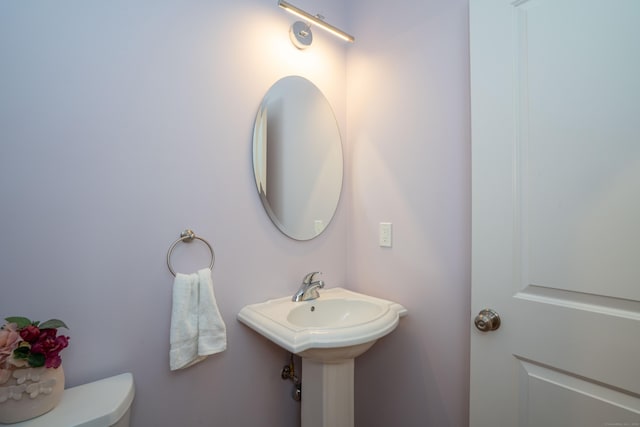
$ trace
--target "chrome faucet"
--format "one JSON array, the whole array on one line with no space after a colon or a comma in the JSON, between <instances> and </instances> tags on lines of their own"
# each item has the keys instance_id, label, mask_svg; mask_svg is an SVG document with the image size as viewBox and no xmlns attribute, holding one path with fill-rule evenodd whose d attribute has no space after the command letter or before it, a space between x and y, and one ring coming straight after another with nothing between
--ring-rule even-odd
<instances>
[{"instance_id":1,"label":"chrome faucet","mask_svg":"<svg viewBox=\"0 0 640 427\"><path fill-rule=\"evenodd\" d=\"M305 276L301 285L297 292L296 292L292 298L292 301L297 302L311 300L318 298L320 295L317 289L324 288L324 282L321 280L313 281L315 274L322 274L319 272L314 272L308 274Z\"/></svg>"}]
</instances>

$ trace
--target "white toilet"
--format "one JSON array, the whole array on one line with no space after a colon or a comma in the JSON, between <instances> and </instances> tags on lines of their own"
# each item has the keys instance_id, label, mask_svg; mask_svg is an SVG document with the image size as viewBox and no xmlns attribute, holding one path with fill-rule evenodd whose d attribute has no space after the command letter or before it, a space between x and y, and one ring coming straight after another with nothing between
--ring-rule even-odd
<instances>
[{"instance_id":1,"label":"white toilet","mask_svg":"<svg viewBox=\"0 0 640 427\"><path fill-rule=\"evenodd\" d=\"M11 425L13 427L129 427L130 407L134 397L134 386L132 373L123 374L74 387L66 389L60 402L53 410L39 417Z\"/></svg>"}]
</instances>

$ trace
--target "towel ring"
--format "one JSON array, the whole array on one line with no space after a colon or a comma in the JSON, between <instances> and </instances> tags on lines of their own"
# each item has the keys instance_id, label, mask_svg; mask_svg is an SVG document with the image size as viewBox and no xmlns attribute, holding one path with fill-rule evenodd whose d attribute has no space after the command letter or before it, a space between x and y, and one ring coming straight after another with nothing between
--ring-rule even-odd
<instances>
[{"instance_id":1,"label":"towel ring","mask_svg":"<svg viewBox=\"0 0 640 427\"><path fill-rule=\"evenodd\" d=\"M171 265L171 256L174 249L178 243L183 242L187 243L191 242L195 239L199 240L206 244L210 251L211 255L211 262L209 268L212 269L214 265L215 261L215 255L214 251L212 247L207 240L198 236L191 229L187 229L180 233L181 237L178 239L171 245L167 254L167 265L169 270L175 278L176 274Z\"/></svg>"}]
</instances>

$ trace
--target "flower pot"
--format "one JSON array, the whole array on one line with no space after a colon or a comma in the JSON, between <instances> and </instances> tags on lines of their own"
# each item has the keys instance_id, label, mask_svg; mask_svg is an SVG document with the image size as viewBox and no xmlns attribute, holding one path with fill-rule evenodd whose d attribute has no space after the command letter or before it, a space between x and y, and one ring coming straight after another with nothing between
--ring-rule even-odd
<instances>
[{"instance_id":1,"label":"flower pot","mask_svg":"<svg viewBox=\"0 0 640 427\"><path fill-rule=\"evenodd\" d=\"M7 370L0 370L0 423L5 424L15 423L37 417L53 409L59 402L64 391L64 372L61 366L57 368L18 368Z\"/></svg>"}]
</instances>

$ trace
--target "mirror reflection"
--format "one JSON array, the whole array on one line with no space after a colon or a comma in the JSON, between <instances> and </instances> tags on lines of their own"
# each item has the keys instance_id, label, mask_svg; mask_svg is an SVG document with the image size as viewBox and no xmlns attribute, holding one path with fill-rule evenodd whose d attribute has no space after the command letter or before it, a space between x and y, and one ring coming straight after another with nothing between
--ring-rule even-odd
<instances>
[{"instance_id":1,"label":"mirror reflection","mask_svg":"<svg viewBox=\"0 0 640 427\"><path fill-rule=\"evenodd\" d=\"M257 189L264 207L272 222L286 235L297 240L309 240L320 234L330 222L336 210L342 186L343 170L343 158L341 140L337 122L329 102L318 88L304 77L288 76L277 81L268 91L261 104L256 117L253 140L253 164Z\"/></svg>"}]
</instances>

